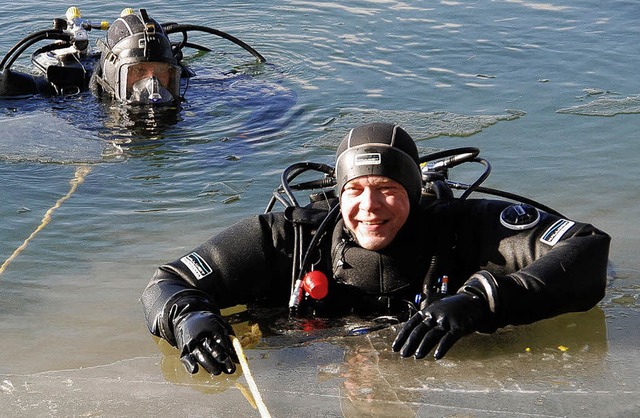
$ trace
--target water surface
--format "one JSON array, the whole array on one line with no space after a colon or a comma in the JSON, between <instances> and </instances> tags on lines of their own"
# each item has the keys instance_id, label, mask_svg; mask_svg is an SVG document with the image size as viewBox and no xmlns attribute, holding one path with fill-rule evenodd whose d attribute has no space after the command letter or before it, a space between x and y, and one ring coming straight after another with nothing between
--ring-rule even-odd
<instances>
[{"instance_id":1,"label":"water surface","mask_svg":"<svg viewBox=\"0 0 640 418\"><path fill-rule=\"evenodd\" d=\"M296 416L301 396L322 415L395 414L427 416L464 413L474 416L557 416L614 415L640 409L638 307L639 272L638 135L638 7L632 2L507 1L423 2L376 1L320 2L301 1L207 2L190 1L175 3L153 1L143 4L157 20L213 26L241 38L267 58L266 65L254 65L248 53L223 40L205 36L197 41L212 47L213 53L189 56L189 63L196 72L181 110L157 115L133 115L87 96L0 102L0 263L8 258L41 223L46 211L68 192L79 167L86 167L81 184L0 276L0 374L3 382L0 402L17 416L67 415L145 415L177 413L220 416L235 409L256 415L235 385L244 378L191 377L182 371L175 351L150 337L145 327L138 298L157 265L175 259L230 223L263 210L284 166L302 160L331 163L335 145L348 129L360 123L381 120L401 123L418 141L422 152L475 145L494 166L486 185L530 196L571 217L591 222L612 234L611 278L606 297L594 311L466 340L442 362L402 360L388 351L392 330L352 338L294 335L248 351L267 406L278 416ZM3 53L28 32L47 28L67 7L39 1L20 4L2 2L0 49ZM86 18L112 20L127 4L90 1L78 5Z\"/></svg>"}]
</instances>

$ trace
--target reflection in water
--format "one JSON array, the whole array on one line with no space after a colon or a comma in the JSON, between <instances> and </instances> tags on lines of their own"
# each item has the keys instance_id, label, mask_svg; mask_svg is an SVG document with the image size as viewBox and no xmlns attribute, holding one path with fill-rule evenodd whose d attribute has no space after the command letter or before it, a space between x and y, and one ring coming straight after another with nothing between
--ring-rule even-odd
<instances>
[{"instance_id":1,"label":"reflection in water","mask_svg":"<svg viewBox=\"0 0 640 418\"><path fill-rule=\"evenodd\" d=\"M159 136L169 129L173 127L182 120L181 113L181 108L178 106L164 106L160 107L152 106L128 106L109 101L103 104L104 114L104 126L115 139L116 144L123 138L130 138L135 137L150 138Z\"/></svg>"},{"instance_id":2,"label":"reflection in water","mask_svg":"<svg viewBox=\"0 0 640 418\"><path fill-rule=\"evenodd\" d=\"M453 403L457 396L478 391L486 394L519 391L541 392L555 388L581 388L585 381L595 379L603 373L608 350L604 310L597 307L587 312L567 314L529 325L505 328L491 335L475 334L462 339L442 360L402 358L391 351L390 346L399 326L393 326L363 335L350 336L350 331L355 327L361 328L368 322L351 320L345 321L297 320L290 324L271 318L256 331L255 321L234 322L236 335L257 335L262 337L254 348L265 351L288 351L278 359L291 363L281 366L296 376L296 359L309 357L324 342L343 350L343 360L340 364L326 363L317 358L317 383L333 379L340 379L340 408L345 417L379 416L406 417L419 415L420 410L434 401L431 396L450 393ZM177 384L186 384L203 393L221 393L230 388L239 388L237 380L240 373L215 377L202 373L192 376L187 373L180 362L178 351L154 337L162 354L162 371L167 381ZM273 391L263 394L266 404L277 403ZM267 358L268 354L250 356L255 363ZM243 315L234 315L231 320L243 318Z\"/></svg>"},{"instance_id":3,"label":"reflection in water","mask_svg":"<svg viewBox=\"0 0 640 418\"><path fill-rule=\"evenodd\" d=\"M298 119L302 111L294 109L298 98L296 92L279 82L268 81L270 77L282 77L274 73L275 67L268 65L260 65L260 71L254 71L249 74L242 72L221 73L211 69L199 71L198 76L190 82L190 92L188 100L184 103L185 113L189 114L193 123L199 125L209 122L216 131L223 131L230 137L242 138L246 140L262 140L279 133ZM252 71L245 67L242 71Z\"/></svg>"},{"instance_id":4,"label":"reflection in water","mask_svg":"<svg viewBox=\"0 0 640 418\"><path fill-rule=\"evenodd\" d=\"M374 333L361 338L343 338L334 342L345 348L345 362L340 366L340 376L346 379L343 384L342 410L346 416L414 416L420 407L431 402L430 393L462 392L467 393L477 390L483 392L493 392L548 389L555 386L569 388L582 385L586 378L596 378L603 372L607 349L605 314L600 308L594 308L588 312L564 315L526 326L510 327L491 335L476 334L462 339L443 360L435 361L428 359L416 360L412 358L402 359L389 349L395 334L394 328ZM394 415L389 409L397 408L398 415Z\"/></svg>"},{"instance_id":5,"label":"reflection in water","mask_svg":"<svg viewBox=\"0 0 640 418\"><path fill-rule=\"evenodd\" d=\"M185 370L180 360L179 353L176 349L163 340L161 340L156 337L152 337L162 355L160 366L164 377L166 381L179 385L187 385L201 393L209 394L222 393L231 388L236 387L237 380L241 374L239 366L237 372L232 375L222 374L218 376L214 376L210 375L201 369L198 373L192 375Z\"/></svg>"},{"instance_id":6,"label":"reflection in water","mask_svg":"<svg viewBox=\"0 0 640 418\"><path fill-rule=\"evenodd\" d=\"M341 369L340 377L345 378L341 390L341 409L345 417L375 416L380 417L412 417L417 414L409 405L399 398L398 393L383 373L384 366L381 367L379 353L370 343L367 347L366 340L364 345L359 344L349 348L345 354L345 361Z\"/></svg>"},{"instance_id":7,"label":"reflection in water","mask_svg":"<svg viewBox=\"0 0 640 418\"><path fill-rule=\"evenodd\" d=\"M125 155L135 157L171 153L188 153L198 146L207 154L206 164L223 164L227 161L236 161L254 152L252 142L264 142L287 126L297 115L292 109L296 103L296 93L280 84L258 79L243 73L224 74L211 70L191 80L187 99L178 106L149 107L145 106L126 106L108 101L100 103L99 124L96 128L104 139L123 147Z\"/></svg>"}]
</instances>

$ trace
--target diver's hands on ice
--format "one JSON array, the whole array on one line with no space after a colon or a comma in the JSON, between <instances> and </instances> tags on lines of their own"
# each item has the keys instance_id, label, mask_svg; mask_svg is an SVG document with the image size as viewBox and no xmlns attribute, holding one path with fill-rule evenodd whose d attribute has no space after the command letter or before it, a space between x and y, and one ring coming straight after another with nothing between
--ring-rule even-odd
<instances>
[{"instance_id":1,"label":"diver's hands on ice","mask_svg":"<svg viewBox=\"0 0 640 418\"><path fill-rule=\"evenodd\" d=\"M405 323L392 344L393 351L400 352L401 357L407 357L413 355L417 358L423 358L436 347L434 354L435 359L441 359L460 338L477 330L479 325L487 315L486 303L478 296L466 292L462 292L437 301L415 314Z\"/></svg>"},{"instance_id":2,"label":"diver's hands on ice","mask_svg":"<svg viewBox=\"0 0 640 418\"><path fill-rule=\"evenodd\" d=\"M203 311L197 311L186 314L174 327L177 346L181 351L181 361L189 373L197 373L199 365L213 375L218 375L223 372L229 374L235 373L236 367L234 363L238 362L237 356L232 346L229 336L234 334L232 328L222 317L211 312Z\"/></svg>"}]
</instances>

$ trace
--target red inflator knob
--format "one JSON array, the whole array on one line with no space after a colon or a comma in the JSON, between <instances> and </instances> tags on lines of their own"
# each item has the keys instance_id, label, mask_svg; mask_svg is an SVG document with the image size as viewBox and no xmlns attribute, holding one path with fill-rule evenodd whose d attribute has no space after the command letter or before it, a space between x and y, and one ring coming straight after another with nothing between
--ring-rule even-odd
<instances>
[{"instance_id":1,"label":"red inflator knob","mask_svg":"<svg viewBox=\"0 0 640 418\"><path fill-rule=\"evenodd\" d=\"M328 290L328 280L326 275L320 271L316 270L313 270L304 275L302 286L305 292L312 298L317 300L322 299L327 296Z\"/></svg>"}]
</instances>

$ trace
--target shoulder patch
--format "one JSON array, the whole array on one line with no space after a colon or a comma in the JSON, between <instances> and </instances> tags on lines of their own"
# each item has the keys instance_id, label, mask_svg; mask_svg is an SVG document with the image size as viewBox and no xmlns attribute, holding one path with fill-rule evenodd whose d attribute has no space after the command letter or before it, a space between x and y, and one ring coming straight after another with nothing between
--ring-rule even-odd
<instances>
[{"instance_id":1,"label":"shoulder patch","mask_svg":"<svg viewBox=\"0 0 640 418\"><path fill-rule=\"evenodd\" d=\"M540 239L540 241L546 244L553 246L559 242L562 237L576 222L564 219L560 219L547 229Z\"/></svg>"},{"instance_id":2,"label":"shoulder patch","mask_svg":"<svg viewBox=\"0 0 640 418\"><path fill-rule=\"evenodd\" d=\"M195 277L195 278L199 280L208 275L212 272L211 268L207 263L200 255L195 252L193 252L181 258L180 261L189 268L189 269Z\"/></svg>"}]
</instances>

